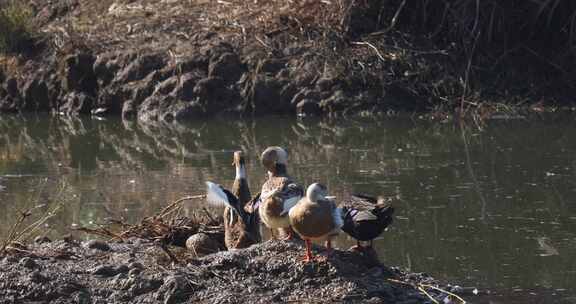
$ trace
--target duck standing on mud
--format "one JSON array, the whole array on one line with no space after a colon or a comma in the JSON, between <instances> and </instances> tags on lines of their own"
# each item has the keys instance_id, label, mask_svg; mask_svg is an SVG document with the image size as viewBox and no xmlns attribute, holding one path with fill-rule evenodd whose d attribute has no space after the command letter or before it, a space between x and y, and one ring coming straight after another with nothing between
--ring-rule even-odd
<instances>
[{"instance_id":1,"label":"duck standing on mud","mask_svg":"<svg viewBox=\"0 0 576 304\"><path fill-rule=\"evenodd\" d=\"M286 239L292 239L292 231L288 214L290 210L303 196L303 188L299 185L288 175L286 165L287 167L288 152L280 147L275 146L266 148L261 157L261 161L263 165L267 170L267 181L263 184L260 196L260 203L258 210L261 220L270 230L272 238L275 238L274 229L283 229L287 235Z\"/></svg>"},{"instance_id":2,"label":"duck standing on mud","mask_svg":"<svg viewBox=\"0 0 576 304\"><path fill-rule=\"evenodd\" d=\"M311 241L316 240L326 240L326 246L329 254L332 252L331 241L339 233L340 229L343 225L343 218L340 210L332 199L326 198L327 192L326 187L318 183L313 183L307 189L306 196L299 201L289 212L290 223L295 231L305 240L306 248L306 254L303 261L307 262L312 261L313 257L311 251Z\"/></svg>"},{"instance_id":3,"label":"duck standing on mud","mask_svg":"<svg viewBox=\"0 0 576 304\"><path fill-rule=\"evenodd\" d=\"M220 185L210 182L206 182L207 186L207 202L213 205L221 206L225 206L223 217L224 218L225 244L228 249L234 249L245 248L253 244L260 242L261 238L260 236L258 214L245 212L244 208L251 198L249 187L246 174L245 161L242 151L236 151L234 154L234 160L233 164L236 169L236 174L231 193Z\"/></svg>"},{"instance_id":4,"label":"duck standing on mud","mask_svg":"<svg viewBox=\"0 0 576 304\"><path fill-rule=\"evenodd\" d=\"M392 223L393 219L394 208L382 197L376 198L360 194L353 194L349 199L343 202L342 211L344 224L342 230L352 237L357 240L357 245L350 249L364 251L365 249L371 249L373 240L377 237ZM360 241L368 241L370 245L366 248L361 245Z\"/></svg>"}]
</instances>

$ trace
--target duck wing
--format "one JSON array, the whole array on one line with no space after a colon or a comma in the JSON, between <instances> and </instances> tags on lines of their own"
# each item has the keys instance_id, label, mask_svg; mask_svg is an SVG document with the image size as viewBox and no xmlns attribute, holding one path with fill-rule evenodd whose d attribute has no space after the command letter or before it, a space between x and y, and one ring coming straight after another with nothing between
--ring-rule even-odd
<instances>
[{"instance_id":1,"label":"duck wing","mask_svg":"<svg viewBox=\"0 0 576 304\"><path fill-rule=\"evenodd\" d=\"M290 210L298 203L303 196L303 188L295 183L291 183L285 186L283 190L280 194L283 200L283 212L279 215L283 216L287 215Z\"/></svg>"},{"instance_id":2,"label":"duck wing","mask_svg":"<svg viewBox=\"0 0 576 304\"><path fill-rule=\"evenodd\" d=\"M257 193L244 207L244 211L247 213L251 214L254 213L258 213L258 209L261 201L261 193Z\"/></svg>"},{"instance_id":3,"label":"duck wing","mask_svg":"<svg viewBox=\"0 0 576 304\"><path fill-rule=\"evenodd\" d=\"M228 207L233 210L234 210L240 215L244 214L243 213L240 207L239 201L237 197L229 191L218 184L208 181L206 183L206 199L207 203L213 206L220 207Z\"/></svg>"},{"instance_id":4,"label":"duck wing","mask_svg":"<svg viewBox=\"0 0 576 304\"><path fill-rule=\"evenodd\" d=\"M343 205L347 206L347 207L359 210L370 210L374 208L378 203L378 202L377 198L363 194L359 194L355 193L357 194L352 194L348 199L343 202Z\"/></svg>"},{"instance_id":5,"label":"duck wing","mask_svg":"<svg viewBox=\"0 0 576 304\"><path fill-rule=\"evenodd\" d=\"M353 194L347 200L343 202L342 213L344 224L341 229L356 239L367 240L372 239L376 237L381 233L392 223L394 210L390 203L386 202L382 199L362 194Z\"/></svg>"}]
</instances>

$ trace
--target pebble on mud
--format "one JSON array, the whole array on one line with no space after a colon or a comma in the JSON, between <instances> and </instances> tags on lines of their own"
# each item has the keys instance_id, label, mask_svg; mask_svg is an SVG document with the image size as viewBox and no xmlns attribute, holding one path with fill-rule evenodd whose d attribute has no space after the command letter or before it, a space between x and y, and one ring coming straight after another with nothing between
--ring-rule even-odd
<instances>
[{"instance_id":1,"label":"pebble on mud","mask_svg":"<svg viewBox=\"0 0 576 304\"><path fill-rule=\"evenodd\" d=\"M26 257L20 260L20 265L26 268L31 269L38 267L38 265L32 258Z\"/></svg>"},{"instance_id":2,"label":"pebble on mud","mask_svg":"<svg viewBox=\"0 0 576 304\"><path fill-rule=\"evenodd\" d=\"M49 243L51 242L51 238L50 240L47 236L39 236L35 238L34 241L36 244L40 244Z\"/></svg>"},{"instance_id":3,"label":"pebble on mud","mask_svg":"<svg viewBox=\"0 0 576 304\"><path fill-rule=\"evenodd\" d=\"M29 277L29 280L34 283L42 283L47 281L48 279L38 271L35 271L31 273Z\"/></svg>"},{"instance_id":4,"label":"pebble on mud","mask_svg":"<svg viewBox=\"0 0 576 304\"><path fill-rule=\"evenodd\" d=\"M98 266L88 271L93 275L97 275L105 277L111 277L116 275L119 273L118 268L112 266L106 265L101 265L103 266Z\"/></svg>"},{"instance_id":5,"label":"pebble on mud","mask_svg":"<svg viewBox=\"0 0 576 304\"><path fill-rule=\"evenodd\" d=\"M109 245L106 242L98 240L91 240L87 242L86 242L84 246L87 248L93 249L97 249L103 251L108 251L111 249Z\"/></svg>"},{"instance_id":6,"label":"pebble on mud","mask_svg":"<svg viewBox=\"0 0 576 304\"><path fill-rule=\"evenodd\" d=\"M199 256L205 255L217 252L220 250L220 245L208 235L204 233L198 233L189 237L186 242L186 248L187 248L194 253Z\"/></svg>"}]
</instances>

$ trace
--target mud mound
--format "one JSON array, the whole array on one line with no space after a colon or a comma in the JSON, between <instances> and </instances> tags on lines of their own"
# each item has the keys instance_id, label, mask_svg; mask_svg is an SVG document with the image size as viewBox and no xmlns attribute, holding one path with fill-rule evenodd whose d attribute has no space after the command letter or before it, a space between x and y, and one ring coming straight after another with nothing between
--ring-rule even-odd
<instances>
[{"instance_id":1,"label":"mud mound","mask_svg":"<svg viewBox=\"0 0 576 304\"><path fill-rule=\"evenodd\" d=\"M295 302L304 303L327 302L412 303L428 303L432 300L413 287L410 282L435 284L432 278L419 274L409 274L377 264L358 253L337 251L325 261L303 264L301 260L304 248L302 242L270 241L245 249L221 252L196 259L182 249L174 247L170 249L179 260L171 261L157 243L133 239L121 243L61 241L49 242L33 245L19 254L5 256L0 263L0 303L29 302L74 303L101 303L120 302L143 303L248 303ZM429 293L439 301L444 300L448 294ZM314 251L320 255L323 247L315 247Z\"/></svg>"}]
</instances>

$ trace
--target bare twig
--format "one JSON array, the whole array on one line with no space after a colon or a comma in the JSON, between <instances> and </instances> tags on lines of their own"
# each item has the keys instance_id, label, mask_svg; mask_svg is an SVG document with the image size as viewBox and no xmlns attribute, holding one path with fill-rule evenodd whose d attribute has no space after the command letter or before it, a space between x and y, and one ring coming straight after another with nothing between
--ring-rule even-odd
<instances>
[{"instance_id":1,"label":"bare twig","mask_svg":"<svg viewBox=\"0 0 576 304\"><path fill-rule=\"evenodd\" d=\"M417 289L429 298L433 303L438 304L440 303L432 297L423 287L419 286L418 287Z\"/></svg>"},{"instance_id":2,"label":"bare twig","mask_svg":"<svg viewBox=\"0 0 576 304\"><path fill-rule=\"evenodd\" d=\"M163 218L172 213L180 207L180 203L187 200L201 199L206 197L206 195L195 195L193 196L189 196L183 197L177 200L164 208L158 215L158 216Z\"/></svg>"},{"instance_id":3,"label":"bare twig","mask_svg":"<svg viewBox=\"0 0 576 304\"><path fill-rule=\"evenodd\" d=\"M432 285L425 284L421 284L422 287L429 288L442 292L457 299L458 300L463 304L467 303L466 302L464 299L457 295L453 293L440 288Z\"/></svg>"},{"instance_id":4,"label":"bare twig","mask_svg":"<svg viewBox=\"0 0 576 304\"><path fill-rule=\"evenodd\" d=\"M377 56L378 56L381 61L385 62L386 60L378 49L372 44L368 42L360 41L362 42L352 42L352 44L357 45L365 45L369 47L375 51Z\"/></svg>"},{"instance_id":5,"label":"bare twig","mask_svg":"<svg viewBox=\"0 0 576 304\"><path fill-rule=\"evenodd\" d=\"M453 297L461 302L461 304L466 304L467 302L463 299L457 295L451 292L449 292L445 290L432 285L413 282L408 282L389 278L388 281L399 284L410 286L418 290L428 297L431 301L437 304L440 303L432 297L425 289L427 288L429 289L433 289L444 293L448 295Z\"/></svg>"}]
</instances>

